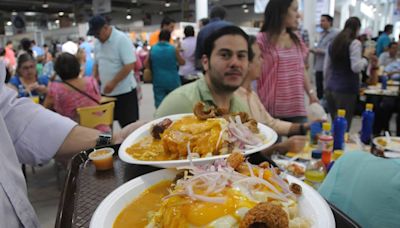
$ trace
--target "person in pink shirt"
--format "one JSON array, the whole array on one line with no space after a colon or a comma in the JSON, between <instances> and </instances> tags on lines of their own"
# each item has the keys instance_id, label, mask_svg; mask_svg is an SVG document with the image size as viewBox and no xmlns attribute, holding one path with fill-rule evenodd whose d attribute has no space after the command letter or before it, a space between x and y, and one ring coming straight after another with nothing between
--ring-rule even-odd
<instances>
[{"instance_id":1,"label":"person in pink shirt","mask_svg":"<svg viewBox=\"0 0 400 228\"><path fill-rule=\"evenodd\" d=\"M307 121L305 108L304 93L308 95L311 103L319 101L312 88L305 70L304 59L308 55L308 50L299 36L293 31L297 31L300 16L298 9L298 0L270 0L264 12L264 23L259 34L257 36L257 41L261 50L263 59L262 70L262 74L257 84L257 92L265 108L273 117L292 122L303 123Z\"/></svg>"},{"instance_id":2,"label":"person in pink shirt","mask_svg":"<svg viewBox=\"0 0 400 228\"><path fill-rule=\"evenodd\" d=\"M79 123L79 117L76 111L76 109L80 107L95 106L99 104L101 97L97 82L94 77L79 77L80 69L80 65L78 60L74 55L67 53L63 53L56 58L54 69L61 79L63 81L55 81L50 83L47 95L43 105L47 108L54 109L56 112L73 120ZM95 128L103 132L110 132L110 127L102 125Z\"/></svg>"}]
</instances>

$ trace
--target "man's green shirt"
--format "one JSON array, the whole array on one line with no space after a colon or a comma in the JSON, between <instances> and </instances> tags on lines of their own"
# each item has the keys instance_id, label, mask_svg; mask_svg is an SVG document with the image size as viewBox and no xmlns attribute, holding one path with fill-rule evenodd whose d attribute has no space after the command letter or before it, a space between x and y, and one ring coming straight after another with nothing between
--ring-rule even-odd
<instances>
[{"instance_id":1,"label":"man's green shirt","mask_svg":"<svg viewBox=\"0 0 400 228\"><path fill-rule=\"evenodd\" d=\"M189 113L193 113L193 107L200 101L204 102L208 106L216 106L210 91L204 78L202 78L194 82L183 86L175 90L168 95L162 102L156 111L155 116L157 118L174 114ZM236 96L232 95L230 103L230 112L245 112L249 113L248 107Z\"/></svg>"}]
</instances>

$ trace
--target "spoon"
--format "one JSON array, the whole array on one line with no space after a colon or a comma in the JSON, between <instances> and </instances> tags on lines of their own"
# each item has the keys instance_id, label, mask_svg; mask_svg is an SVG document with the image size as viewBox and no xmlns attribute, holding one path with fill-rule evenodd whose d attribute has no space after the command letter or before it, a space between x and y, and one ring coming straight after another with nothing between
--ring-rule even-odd
<instances>
[{"instance_id":1,"label":"spoon","mask_svg":"<svg viewBox=\"0 0 400 228\"><path fill-rule=\"evenodd\" d=\"M391 143L391 137L389 131L385 131L385 137L387 142L386 147L388 147Z\"/></svg>"}]
</instances>

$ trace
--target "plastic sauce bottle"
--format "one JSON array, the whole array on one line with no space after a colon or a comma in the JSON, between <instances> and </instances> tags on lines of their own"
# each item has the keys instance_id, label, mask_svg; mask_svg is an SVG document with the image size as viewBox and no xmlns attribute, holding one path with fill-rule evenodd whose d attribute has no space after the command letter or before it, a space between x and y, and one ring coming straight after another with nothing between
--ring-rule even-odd
<instances>
[{"instance_id":1,"label":"plastic sauce bottle","mask_svg":"<svg viewBox=\"0 0 400 228\"><path fill-rule=\"evenodd\" d=\"M386 75L382 75L381 78L381 88L382 90L386 90L387 88L387 83L388 77Z\"/></svg>"},{"instance_id":2,"label":"plastic sauce bottle","mask_svg":"<svg viewBox=\"0 0 400 228\"><path fill-rule=\"evenodd\" d=\"M322 136L321 134L318 141L319 149L321 150L322 154L322 160L323 164L327 167L331 160L331 156L333 149L333 138L330 134L331 127L330 123L325 122L322 127L323 129L323 131Z\"/></svg>"},{"instance_id":3,"label":"plastic sauce bottle","mask_svg":"<svg viewBox=\"0 0 400 228\"><path fill-rule=\"evenodd\" d=\"M318 189L321 184L323 181L326 175L326 170L324 165L320 159L321 159L321 152L315 149L312 153L312 158L310 162L307 165L305 173L305 183L306 183L311 186L315 189Z\"/></svg>"},{"instance_id":4,"label":"plastic sauce bottle","mask_svg":"<svg viewBox=\"0 0 400 228\"><path fill-rule=\"evenodd\" d=\"M347 130L347 121L345 118L346 111L343 109L339 109L336 117L333 123L333 135L334 141L333 150L344 150L345 144L345 134Z\"/></svg>"},{"instance_id":5,"label":"plastic sauce bottle","mask_svg":"<svg viewBox=\"0 0 400 228\"><path fill-rule=\"evenodd\" d=\"M362 122L361 137L361 141L365 144L367 145L370 144L373 127L374 119L375 115L373 111L373 104L369 103L367 103L366 106L366 108L362 115Z\"/></svg>"},{"instance_id":6,"label":"plastic sauce bottle","mask_svg":"<svg viewBox=\"0 0 400 228\"><path fill-rule=\"evenodd\" d=\"M342 151L344 150L336 150L333 152L332 159L332 160L327 167L327 171L328 173L333 166L336 160L340 158L340 156L342 156L344 152Z\"/></svg>"},{"instance_id":7,"label":"plastic sauce bottle","mask_svg":"<svg viewBox=\"0 0 400 228\"><path fill-rule=\"evenodd\" d=\"M25 93L25 90L22 84L19 84L18 87L18 97L24 97Z\"/></svg>"}]
</instances>

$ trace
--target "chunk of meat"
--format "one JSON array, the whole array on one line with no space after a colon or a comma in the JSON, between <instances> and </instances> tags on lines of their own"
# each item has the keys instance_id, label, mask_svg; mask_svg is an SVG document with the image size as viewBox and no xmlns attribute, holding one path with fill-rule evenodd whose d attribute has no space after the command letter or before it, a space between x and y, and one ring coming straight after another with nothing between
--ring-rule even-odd
<instances>
[{"instance_id":1,"label":"chunk of meat","mask_svg":"<svg viewBox=\"0 0 400 228\"><path fill-rule=\"evenodd\" d=\"M235 152L231 154L227 159L227 161L228 165L234 169L236 169L244 162L245 158L243 154L238 152Z\"/></svg>"},{"instance_id":2,"label":"chunk of meat","mask_svg":"<svg viewBox=\"0 0 400 228\"><path fill-rule=\"evenodd\" d=\"M240 223L239 228L263 227L274 228L289 228L289 220L288 215L280 206L276 205L266 202L261 202L247 212L244 217Z\"/></svg>"},{"instance_id":3,"label":"chunk of meat","mask_svg":"<svg viewBox=\"0 0 400 228\"><path fill-rule=\"evenodd\" d=\"M213 118L217 117L216 110L214 107L211 107L207 109L205 109L205 104L202 102L198 102L194 107L193 112L198 119L202 120L206 120L209 118Z\"/></svg>"},{"instance_id":4,"label":"chunk of meat","mask_svg":"<svg viewBox=\"0 0 400 228\"><path fill-rule=\"evenodd\" d=\"M166 129L172 124L172 120L171 120L167 118L165 119L159 123L153 126L151 130L151 134L154 139L158 139L159 140L161 139L161 135L165 130Z\"/></svg>"}]
</instances>

